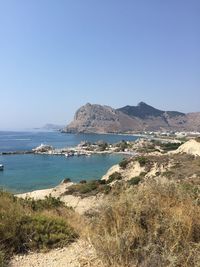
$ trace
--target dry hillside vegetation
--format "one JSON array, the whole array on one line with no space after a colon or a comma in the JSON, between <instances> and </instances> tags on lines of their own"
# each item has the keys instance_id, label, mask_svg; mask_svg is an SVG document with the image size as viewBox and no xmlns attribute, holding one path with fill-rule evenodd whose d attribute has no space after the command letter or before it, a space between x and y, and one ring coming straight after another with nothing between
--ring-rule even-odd
<instances>
[{"instance_id":1,"label":"dry hillside vegetation","mask_svg":"<svg viewBox=\"0 0 200 267\"><path fill-rule=\"evenodd\" d=\"M165 155L159 156L142 156L130 159L123 160L118 171L122 178L120 181L116 180L103 206L91 217L89 231L89 237L99 257L102 261L104 266L111 266L115 267L122 266L127 267L136 266L141 267L167 266L172 267L177 266L200 266L200 161L200 157L196 157L186 154ZM138 162L140 167L140 174L131 178L130 174L134 174L136 165L138 170Z\"/></svg>"},{"instance_id":2,"label":"dry hillside vegetation","mask_svg":"<svg viewBox=\"0 0 200 267\"><path fill-rule=\"evenodd\" d=\"M100 267L200 267L200 157L184 153L161 153L157 156L144 152L137 156L125 159L118 165L113 166L103 178L103 180L83 181L77 184L67 183L61 183L61 198L65 203L50 196L42 200L20 199L4 192L0 193L0 214L1 218L0 229L0 255L2 266L6 265L11 256L18 253L26 253L30 251L46 251L53 248L67 247L71 253L66 253L66 258L73 253L73 248L77 258L72 257L74 264L70 261L66 261L70 267L84 266ZM89 205L91 200L96 203L80 214L65 206L70 196ZM42 254L29 254L22 260L18 260L12 267L18 266L25 267L27 262L35 266L46 267L38 263L44 262ZM51 256L55 267L65 266L64 250L58 254L53 249L51 253L47 254L45 262L50 262ZM78 244L85 244L86 253L77 254ZM77 240L77 244L67 245ZM164 145L165 149L169 151L169 146ZM170 149L176 145L171 145ZM62 261L58 258L62 256Z\"/></svg>"},{"instance_id":3,"label":"dry hillside vegetation","mask_svg":"<svg viewBox=\"0 0 200 267\"><path fill-rule=\"evenodd\" d=\"M115 267L119 266L140 266L145 267L164 266L199 266L200 258L200 208L199 204L190 192L173 182L167 182L163 183L153 180L151 180L142 186L137 186L111 197L92 219L90 225L89 237L96 250L97 254L105 266L111 266Z\"/></svg>"}]
</instances>

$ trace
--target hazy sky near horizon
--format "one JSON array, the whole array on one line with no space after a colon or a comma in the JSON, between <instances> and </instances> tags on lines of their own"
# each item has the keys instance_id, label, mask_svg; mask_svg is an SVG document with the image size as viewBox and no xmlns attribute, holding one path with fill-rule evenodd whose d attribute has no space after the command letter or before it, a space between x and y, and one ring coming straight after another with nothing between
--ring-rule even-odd
<instances>
[{"instance_id":1,"label":"hazy sky near horizon","mask_svg":"<svg viewBox=\"0 0 200 267\"><path fill-rule=\"evenodd\" d=\"M48 123L66 124L71 120L77 108L88 102L109 105L115 108L129 104L134 105L142 101L164 110L177 110L185 112L200 111L200 0L194 0L82 0L0 0L0 7L0 129L15 129L36 127Z\"/></svg>"}]
</instances>

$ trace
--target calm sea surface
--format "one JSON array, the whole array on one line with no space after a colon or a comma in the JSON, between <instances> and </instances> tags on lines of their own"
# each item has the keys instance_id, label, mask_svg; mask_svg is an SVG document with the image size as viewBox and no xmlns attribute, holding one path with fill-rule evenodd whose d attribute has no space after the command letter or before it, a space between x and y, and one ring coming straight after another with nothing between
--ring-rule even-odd
<instances>
[{"instance_id":1,"label":"calm sea surface","mask_svg":"<svg viewBox=\"0 0 200 267\"><path fill-rule=\"evenodd\" d=\"M0 164L4 164L5 168L4 171L0 171L0 186L8 190L16 193L48 188L55 186L62 181L65 177L71 178L72 181L79 181L83 179L87 180L100 178L111 166L117 163L122 159L122 155L94 155L90 157L84 156L67 158L64 156L35 155L29 154L31 155L14 155L0 156ZM100 140L104 140L108 142L113 143L123 140L135 140L138 138L133 136L117 135L80 134L63 134L59 132L0 132L0 152L7 151L29 150L43 143L52 145L57 148L74 146L85 140L93 142Z\"/></svg>"}]
</instances>

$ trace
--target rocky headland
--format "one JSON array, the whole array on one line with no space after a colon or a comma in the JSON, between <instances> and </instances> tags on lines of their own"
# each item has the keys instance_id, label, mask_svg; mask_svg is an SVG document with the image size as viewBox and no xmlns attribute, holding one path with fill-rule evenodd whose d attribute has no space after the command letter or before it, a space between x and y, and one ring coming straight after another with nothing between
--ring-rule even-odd
<instances>
[{"instance_id":1,"label":"rocky headland","mask_svg":"<svg viewBox=\"0 0 200 267\"><path fill-rule=\"evenodd\" d=\"M111 107L88 103L77 110L75 114L74 119L71 123L62 130L63 132L74 133L123 133L130 132L153 131L200 131L200 112L186 114L181 112L175 111L165 111L157 109L141 101L137 106L127 106L117 109Z\"/></svg>"}]
</instances>

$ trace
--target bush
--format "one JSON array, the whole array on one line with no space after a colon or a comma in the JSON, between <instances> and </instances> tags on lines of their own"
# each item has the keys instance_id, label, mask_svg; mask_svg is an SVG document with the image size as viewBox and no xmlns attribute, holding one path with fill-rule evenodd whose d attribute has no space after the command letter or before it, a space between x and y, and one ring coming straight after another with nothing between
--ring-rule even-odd
<instances>
[{"instance_id":1,"label":"bush","mask_svg":"<svg viewBox=\"0 0 200 267\"><path fill-rule=\"evenodd\" d=\"M173 177L174 174L175 173L169 170L168 170L164 172L163 171L162 176L163 176L168 178Z\"/></svg>"},{"instance_id":2,"label":"bush","mask_svg":"<svg viewBox=\"0 0 200 267\"><path fill-rule=\"evenodd\" d=\"M20 200L22 205L28 207L29 207L34 211L41 211L47 209L55 209L60 207L64 207L64 203L58 198L53 197L50 195L48 196L46 196L45 199L41 200L42 199L36 200L35 200L31 198L22 199Z\"/></svg>"},{"instance_id":3,"label":"bush","mask_svg":"<svg viewBox=\"0 0 200 267\"><path fill-rule=\"evenodd\" d=\"M144 176L148 173L146 172L141 172L140 175L140 177L146 177Z\"/></svg>"},{"instance_id":4,"label":"bush","mask_svg":"<svg viewBox=\"0 0 200 267\"><path fill-rule=\"evenodd\" d=\"M198 142L200 142L200 136L199 136L194 139Z\"/></svg>"},{"instance_id":5,"label":"bush","mask_svg":"<svg viewBox=\"0 0 200 267\"><path fill-rule=\"evenodd\" d=\"M65 195L69 195L71 194L77 196L86 197L98 194L99 192L103 193L107 193L110 191L110 187L108 185L107 187L106 181L102 180L94 180L90 181L85 182L87 183L79 184L81 183L72 185L69 188L68 186L66 193L65 191Z\"/></svg>"},{"instance_id":6,"label":"bush","mask_svg":"<svg viewBox=\"0 0 200 267\"><path fill-rule=\"evenodd\" d=\"M28 199L23 200L13 196L14 195L4 192L0 192L0 262L4 262L6 264L7 260L11 257L13 253L26 252L27 250L44 249L65 245L74 240L77 236L74 230L69 225L66 217L61 218L58 214L63 214L69 212L59 199L49 197L42 201L36 201ZM54 212L58 210L60 212ZM46 210L47 216L45 213Z\"/></svg>"},{"instance_id":7,"label":"bush","mask_svg":"<svg viewBox=\"0 0 200 267\"><path fill-rule=\"evenodd\" d=\"M129 162L127 159L123 159L119 164L120 168L125 169L126 169L127 166Z\"/></svg>"},{"instance_id":8,"label":"bush","mask_svg":"<svg viewBox=\"0 0 200 267\"><path fill-rule=\"evenodd\" d=\"M116 145L119 149L119 151L123 151L129 147L128 143L124 140L122 140L122 141L116 144Z\"/></svg>"},{"instance_id":9,"label":"bush","mask_svg":"<svg viewBox=\"0 0 200 267\"><path fill-rule=\"evenodd\" d=\"M62 183L70 183L71 181L71 179L70 178L66 178L64 179L63 179Z\"/></svg>"},{"instance_id":10,"label":"bush","mask_svg":"<svg viewBox=\"0 0 200 267\"><path fill-rule=\"evenodd\" d=\"M102 140L101 140L97 142L97 144L99 147L100 151L103 151L107 149L108 145L108 143Z\"/></svg>"},{"instance_id":11,"label":"bush","mask_svg":"<svg viewBox=\"0 0 200 267\"><path fill-rule=\"evenodd\" d=\"M82 180L78 183L83 184L87 183L87 181L86 180Z\"/></svg>"},{"instance_id":12,"label":"bush","mask_svg":"<svg viewBox=\"0 0 200 267\"><path fill-rule=\"evenodd\" d=\"M25 252L29 250L35 250L48 249L58 247L62 247L72 242L76 237L77 239L77 234L73 230L63 219L56 217L52 217L41 214L36 214L29 216L23 216L16 226L17 234L15 252Z\"/></svg>"},{"instance_id":13,"label":"bush","mask_svg":"<svg viewBox=\"0 0 200 267\"><path fill-rule=\"evenodd\" d=\"M148 161L149 160L144 157L138 157L136 160L138 161L141 167L145 166Z\"/></svg>"},{"instance_id":14,"label":"bush","mask_svg":"<svg viewBox=\"0 0 200 267\"><path fill-rule=\"evenodd\" d=\"M130 185L135 185L139 184L140 180L141 182L141 177L137 176L138 177L134 177L132 178L128 181Z\"/></svg>"},{"instance_id":15,"label":"bush","mask_svg":"<svg viewBox=\"0 0 200 267\"><path fill-rule=\"evenodd\" d=\"M94 181L90 181L90 182L84 184L79 188L79 192L82 194L90 193L91 192L97 189L98 185L98 182Z\"/></svg>"},{"instance_id":16,"label":"bush","mask_svg":"<svg viewBox=\"0 0 200 267\"><path fill-rule=\"evenodd\" d=\"M98 180L98 183L101 185L105 185L106 184L106 180L100 180L102 179Z\"/></svg>"},{"instance_id":17,"label":"bush","mask_svg":"<svg viewBox=\"0 0 200 267\"><path fill-rule=\"evenodd\" d=\"M91 181L87 181L86 183L80 184L74 184L67 188L67 190L65 193L65 195L72 195L84 197L93 196L99 194L97 193L102 193L107 194L110 192L111 188L106 180L93 180Z\"/></svg>"},{"instance_id":18,"label":"bush","mask_svg":"<svg viewBox=\"0 0 200 267\"><path fill-rule=\"evenodd\" d=\"M167 152L168 151L170 151L178 149L179 146L183 144L184 143L161 143L161 145L160 145L163 150Z\"/></svg>"},{"instance_id":19,"label":"bush","mask_svg":"<svg viewBox=\"0 0 200 267\"><path fill-rule=\"evenodd\" d=\"M117 172L114 172L114 173L110 175L107 181L108 184L112 182L117 180L121 180L122 178L122 177L121 173Z\"/></svg>"},{"instance_id":20,"label":"bush","mask_svg":"<svg viewBox=\"0 0 200 267\"><path fill-rule=\"evenodd\" d=\"M5 252L2 250L0 250L0 267L5 267L7 264Z\"/></svg>"},{"instance_id":21,"label":"bush","mask_svg":"<svg viewBox=\"0 0 200 267\"><path fill-rule=\"evenodd\" d=\"M104 194L108 194L111 190L111 187L108 185L104 185L106 186L102 187L102 190L101 190Z\"/></svg>"}]
</instances>

